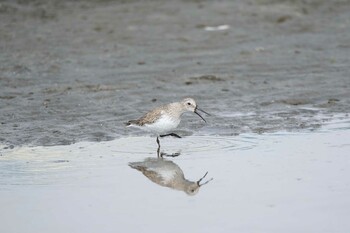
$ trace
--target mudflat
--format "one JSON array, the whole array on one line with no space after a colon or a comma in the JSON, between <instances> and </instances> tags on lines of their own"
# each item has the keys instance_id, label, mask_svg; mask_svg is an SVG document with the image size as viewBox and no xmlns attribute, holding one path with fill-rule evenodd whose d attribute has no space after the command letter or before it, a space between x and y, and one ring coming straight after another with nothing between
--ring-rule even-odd
<instances>
[{"instance_id":1,"label":"mudflat","mask_svg":"<svg viewBox=\"0 0 350 233\"><path fill-rule=\"evenodd\" d=\"M279 1L273 0L229 1L35 1L0 1L0 232L12 233L61 232L152 232L289 232L350 232L349 138L350 80L349 76L350 52L350 1ZM136 118L156 106L181 100L185 97L193 97L200 107L211 114L205 123L194 114L185 114L177 132L183 138L161 138L161 153L175 157L158 158L155 135L124 127L124 122ZM211 181L200 188L195 185L207 173L201 184Z\"/></svg>"},{"instance_id":2,"label":"mudflat","mask_svg":"<svg viewBox=\"0 0 350 233\"><path fill-rule=\"evenodd\" d=\"M181 135L212 135L229 136L244 133L263 133L284 130L317 129L326 121L333 118L335 113L348 113L350 105L349 51L350 45L350 1L289 1L255 0L250 1L38 1L1 1L0 9L0 143L7 146L34 145L55 145L70 144L81 141L104 141L131 135L138 136L144 133L126 130L122 123L139 116L155 106L179 100L188 96L194 98L202 108L213 115L205 125L189 114L180 126Z\"/></svg>"}]
</instances>

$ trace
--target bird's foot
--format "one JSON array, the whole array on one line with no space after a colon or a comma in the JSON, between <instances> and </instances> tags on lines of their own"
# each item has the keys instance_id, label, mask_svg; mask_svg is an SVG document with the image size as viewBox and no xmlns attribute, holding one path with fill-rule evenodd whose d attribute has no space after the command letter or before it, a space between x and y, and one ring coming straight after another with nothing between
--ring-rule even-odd
<instances>
[{"instance_id":1,"label":"bird's foot","mask_svg":"<svg viewBox=\"0 0 350 233\"><path fill-rule=\"evenodd\" d=\"M160 135L160 137L173 136L173 137L182 138L182 137L174 133L170 133L168 134Z\"/></svg>"},{"instance_id":2,"label":"bird's foot","mask_svg":"<svg viewBox=\"0 0 350 233\"><path fill-rule=\"evenodd\" d=\"M170 154L163 152L161 152L160 155L161 158L166 157L178 157L178 156L182 154L179 152L174 153Z\"/></svg>"}]
</instances>

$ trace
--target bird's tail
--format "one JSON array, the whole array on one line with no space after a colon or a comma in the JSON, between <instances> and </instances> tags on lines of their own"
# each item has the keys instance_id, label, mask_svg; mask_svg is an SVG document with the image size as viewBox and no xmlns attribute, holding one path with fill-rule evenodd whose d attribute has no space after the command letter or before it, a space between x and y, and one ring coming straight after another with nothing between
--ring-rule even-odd
<instances>
[{"instance_id":1,"label":"bird's tail","mask_svg":"<svg viewBox=\"0 0 350 233\"><path fill-rule=\"evenodd\" d=\"M129 121L125 123L124 123L127 127L133 125L137 123L137 121L135 120L131 120Z\"/></svg>"},{"instance_id":2,"label":"bird's tail","mask_svg":"<svg viewBox=\"0 0 350 233\"><path fill-rule=\"evenodd\" d=\"M130 162L128 165L132 168L138 170L142 172L146 170L145 165L144 167L141 161L141 163L139 162Z\"/></svg>"}]
</instances>

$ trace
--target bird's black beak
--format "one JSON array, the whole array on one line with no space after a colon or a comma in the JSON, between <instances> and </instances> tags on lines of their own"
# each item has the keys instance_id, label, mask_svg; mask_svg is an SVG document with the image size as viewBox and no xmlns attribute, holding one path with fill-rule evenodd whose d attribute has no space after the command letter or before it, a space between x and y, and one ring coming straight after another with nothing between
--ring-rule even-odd
<instances>
[{"instance_id":1,"label":"bird's black beak","mask_svg":"<svg viewBox=\"0 0 350 233\"><path fill-rule=\"evenodd\" d=\"M207 121L197 112L200 111L204 113L209 116L210 116L210 114L201 109L200 110L197 106L194 111L194 113L198 115L205 123Z\"/></svg>"},{"instance_id":2,"label":"bird's black beak","mask_svg":"<svg viewBox=\"0 0 350 233\"><path fill-rule=\"evenodd\" d=\"M200 187L208 183L214 179L212 178L205 182L201 184L200 183L206 176L208 173L207 171L205 174L205 175L196 182L199 187Z\"/></svg>"}]
</instances>

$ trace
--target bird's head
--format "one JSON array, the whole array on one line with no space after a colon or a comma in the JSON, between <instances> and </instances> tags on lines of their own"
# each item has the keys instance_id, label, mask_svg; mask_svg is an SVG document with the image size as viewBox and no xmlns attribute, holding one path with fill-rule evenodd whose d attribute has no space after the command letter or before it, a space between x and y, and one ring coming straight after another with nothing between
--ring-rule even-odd
<instances>
[{"instance_id":1,"label":"bird's head","mask_svg":"<svg viewBox=\"0 0 350 233\"><path fill-rule=\"evenodd\" d=\"M183 191L187 192L185 193L191 196L196 195L198 192L200 187L197 183L193 183L191 184Z\"/></svg>"},{"instance_id":2,"label":"bird's head","mask_svg":"<svg viewBox=\"0 0 350 233\"><path fill-rule=\"evenodd\" d=\"M182 103L184 110L185 108L185 111L193 112L199 116L205 123L207 121L197 112L200 111L208 115L211 115L203 110L199 109L194 99L190 98L184 98L186 99L182 100L181 105Z\"/></svg>"}]
</instances>

